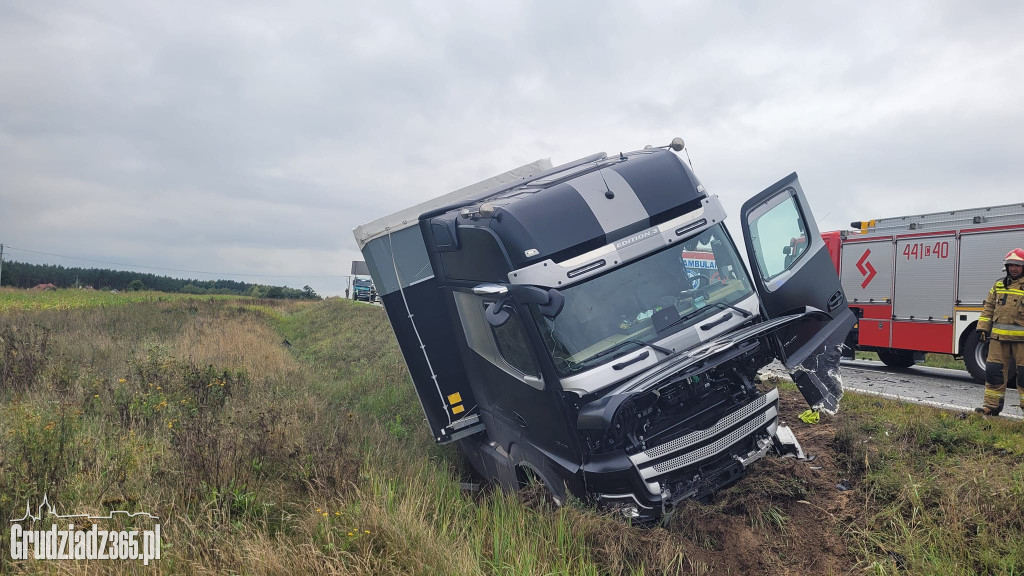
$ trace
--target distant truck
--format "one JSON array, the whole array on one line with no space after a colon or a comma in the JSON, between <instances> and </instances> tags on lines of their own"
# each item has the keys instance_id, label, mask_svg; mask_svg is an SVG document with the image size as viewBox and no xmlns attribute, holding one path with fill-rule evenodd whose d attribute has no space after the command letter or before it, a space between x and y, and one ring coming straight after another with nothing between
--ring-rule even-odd
<instances>
[{"instance_id":1,"label":"distant truck","mask_svg":"<svg viewBox=\"0 0 1024 576\"><path fill-rule=\"evenodd\" d=\"M739 217L754 275L749 274L724 223L725 210L678 157L683 142L676 138L670 146L608 156L600 153L557 167L538 161L354 229L354 233L396 335L432 433L438 443L456 442L480 475L511 491L538 479L560 503L570 494L643 521L659 518L685 498L704 498L740 479L747 467L771 451L801 453L794 435L779 422L779 390L758 391L755 380L757 371L777 358L787 367L810 406L834 413L843 393L837 370L843 342L855 321L795 173L746 201ZM794 258L784 258L783 249L801 232L811 239Z\"/></svg>"},{"instance_id":2,"label":"distant truck","mask_svg":"<svg viewBox=\"0 0 1024 576\"><path fill-rule=\"evenodd\" d=\"M987 343L978 340L975 330L985 299L996 280L1004 276L1003 257L1008 251L1024 245L1024 204L1013 204L853 222L854 231L833 231L822 234L853 310L860 320L849 336L849 355L858 350L876 352L882 362L891 367L906 368L923 358L925 353L939 353L962 357L970 374L979 384L985 381Z\"/></svg>"},{"instance_id":3,"label":"distant truck","mask_svg":"<svg viewBox=\"0 0 1024 576\"><path fill-rule=\"evenodd\" d=\"M356 278L353 282L353 299L357 301L372 302L376 299L376 292L372 280Z\"/></svg>"}]
</instances>

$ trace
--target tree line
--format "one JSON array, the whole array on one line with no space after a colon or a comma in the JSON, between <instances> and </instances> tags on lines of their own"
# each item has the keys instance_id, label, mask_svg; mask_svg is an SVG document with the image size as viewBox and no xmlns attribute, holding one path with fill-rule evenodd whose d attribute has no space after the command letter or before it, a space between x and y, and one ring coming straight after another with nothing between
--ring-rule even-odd
<instances>
[{"instance_id":1,"label":"tree line","mask_svg":"<svg viewBox=\"0 0 1024 576\"><path fill-rule=\"evenodd\" d=\"M284 286L272 286L229 280L208 280L182 279L146 273L106 269L69 267L45 264L32 264L15 261L4 261L0 275L1 286L21 288L31 288L37 285L50 283L59 288L92 288L100 290L153 290L173 293L241 295L262 298L293 299L320 299L319 295L309 286L304 286L301 290Z\"/></svg>"}]
</instances>

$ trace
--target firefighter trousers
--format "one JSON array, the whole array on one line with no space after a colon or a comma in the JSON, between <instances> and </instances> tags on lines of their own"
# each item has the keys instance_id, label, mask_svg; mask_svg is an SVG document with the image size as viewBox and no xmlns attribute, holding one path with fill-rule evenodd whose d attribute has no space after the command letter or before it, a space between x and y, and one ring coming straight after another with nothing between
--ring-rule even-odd
<instances>
[{"instance_id":1,"label":"firefighter trousers","mask_svg":"<svg viewBox=\"0 0 1024 576\"><path fill-rule=\"evenodd\" d=\"M1011 342L989 339L989 349L986 361L986 388L984 394L984 406L994 414L1000 412L1004 406L1004 400L1007 384L1011 376L1008 369L1012 363L1016 363L1018 393L1024 383L1024 342ZM1021 395L1021 405L1024 410L1024 395Z\"/></svg>"}]
</instances>

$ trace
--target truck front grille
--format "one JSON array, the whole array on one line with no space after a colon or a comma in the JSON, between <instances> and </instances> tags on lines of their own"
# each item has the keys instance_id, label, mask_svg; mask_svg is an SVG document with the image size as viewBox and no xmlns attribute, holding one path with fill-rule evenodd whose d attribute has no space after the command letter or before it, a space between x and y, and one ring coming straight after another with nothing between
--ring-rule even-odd
<instances>
[{"instance_id":1,"label":"truck front grille","mask_svg":"<svg viewBox=\"0 0 1024 576\"><path fill-rule=\"evenodd\" d=\"M690 446L704 442L718 435L757 412L765 409L768 405L776 403L778 399L778 389L774 389L727 415L710 428L689 433L683 436L649 449L634 457L634 463L639 465L651 460L676 452Z\"/></svg>"},{"instance_id":2,"label":"truck front grille","mask_svg":"<svg viewBox=\"0 0 1024 576\"><path fill-rule=\"evenodd\" d=\"M654 477L687 467L725 452L734 445L748 438L762 428L768 428L770 433L774 433L774 429L777 424L777 412L778 390L774 389L759 398L720 419L716 424L705 430L696 431L629 457L645 481L650 482ZM674 454L678 455L668 459L663 458Z\"/></svg>"}]
</instances>

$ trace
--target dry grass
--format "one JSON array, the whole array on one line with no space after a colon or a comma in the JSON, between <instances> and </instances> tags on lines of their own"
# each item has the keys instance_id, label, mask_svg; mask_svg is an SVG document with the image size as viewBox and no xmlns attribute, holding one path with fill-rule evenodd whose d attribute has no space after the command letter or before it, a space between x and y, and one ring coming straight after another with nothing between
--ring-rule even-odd
<instances>
[{"instance_id":1,"label":"dry grass","mask_svg":"<svg viewBox=\"0 0 1024 576\"><path fill-rule=\"evenodd\" d=\"M201 366L211 365L231 370L240 370L250 374L258 374L270 380L285 381L289 375L297 371L296 362L282 343L282 339L268 324L265 318L250 314L245 314L232 319L218 318L199 318L186 324L169 345L171 355Z\"/></svg>"},{"instance_id":2,"label":"dry grass","mask_svg":"<svg viewBox=\"0 0 1024 576\"><path fill-rule=\"evenodd\" d=\"M819 453L819 471L792 460L770 459L758 463L745 479L709 504L686 503L666 526L639 528L576 503L552 510L534 487L519 495L461 489L465 474L457 453L431 440L382 309L339 300L311 304L231 300L141 303L107 308L8 312L0 316L0 352L23 363L0 381L0 517L13 517L45 492L67 512L148 511L160 516L164 543L162 559L148 568L125 562L9 562L9 542L0 538L0 572L223 574L664 574L1021 573L1024 529L1018 513L1024 503L1024 444L1015 423L978 419L958 420L938 412L848 395L840 417L796 430L807 450ZM797 392L783 389L783 413L800 413ZM833 487L838 478L850 478L856 489L840 497Z\"/></svg>"}]
</instances>

